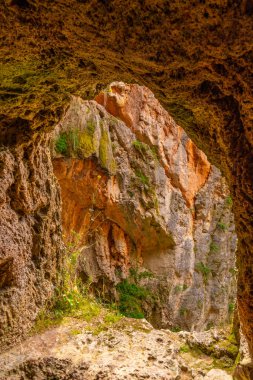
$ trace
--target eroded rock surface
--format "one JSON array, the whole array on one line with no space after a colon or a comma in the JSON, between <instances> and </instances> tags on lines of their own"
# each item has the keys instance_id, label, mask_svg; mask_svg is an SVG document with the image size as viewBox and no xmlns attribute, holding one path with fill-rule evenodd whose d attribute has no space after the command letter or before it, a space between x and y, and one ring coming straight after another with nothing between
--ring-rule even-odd
<instances>
[{"instance_id":1,"label":"eroded rock surface","mask_svg":"<svg viewBox=\"0 0 253 380\"><path fill-rule=\"evenodd\" d=\"M147 85L199 146L207 153L210 160L225 172L233 198L238 238L238 306L243 329L253 353L253 312L252 308L253 292L252 218L253 212L252 183L252 47L253 36L252 21L252 0L221 2L217 0L182 3L178 0L146 2L135 0L125 6L125 2L120 0L105 1L93 0L86 2L73 0L55 1L6 0L1 2L1 79L1 141L13 140L17 134L24 134L31 129L45 130L53 127L60 117L71 94L93 97L106 84L114 80L121 80Z\"/></svg>"},{"instance_id":2,"label":"eroded rock surface","mask_svg":"<svg viewBox=\"0 0 253 380\"><path fill-rule=\"evenodd\" d=\"M61 261L61 245L60 200L59 187L53 173L49 147L49 137L46 133L34 137L32 141L15 146L3 147L0 152L0 179L1 183L0 194L0 322L0 335L1 349L5 348L6 344L13 343L30 327L40 309L53 292L53 286L56 282L57 271L59 270Z\"/></svg>"},{"instance_id":3,"label":"eroded rock surface","mask_svg":"<svg viewBox=\"0 0 253 380\"><path fill-rule=\"evenodd\" d=\"M61 187L63 204L62 209L64 232L69 238L72 230L80 234L82 251L79 263L79 274L84 280L90 278L98 292L115 297L115 285L129 276L129 269L148 270L153 275L141 281L155 296L151 304L147 302L144 306L148 317L155 326L191 329L201 329L229 321L229 303L233 306L235 291L234 257L236 246L236 238L228 188L218 169L210 165L205 155L198 149L184 132L161 106L150 90L142 86L114 83L96 98L102 105L94 101L85 101L74 97L67 112L53 133L54 171Z\"/></svg>"},{"instance_id":4,"label":"eroded rock surface","mask_svg":"<svg viewBox=\"0 0 253 380\"><path fill-rule=\"evenodd\" d=\"M97 335L90 331L87 323L74 320L66 322L61 326L27 339L23 344L5 353L0 356L0 380L26 380L30 379L43 380L54 378L61 380L96 380L100 379L113 380L151 379L172 380L222 380L231 380L231 376L223 370L213 369L213 360L204 355L200 356L196 367L196 359L189 354L185 360L180 353L184 342L177 334L167 330L156 330L145 320L136 321L124 318Z\"/></svg>"}]
</instances>

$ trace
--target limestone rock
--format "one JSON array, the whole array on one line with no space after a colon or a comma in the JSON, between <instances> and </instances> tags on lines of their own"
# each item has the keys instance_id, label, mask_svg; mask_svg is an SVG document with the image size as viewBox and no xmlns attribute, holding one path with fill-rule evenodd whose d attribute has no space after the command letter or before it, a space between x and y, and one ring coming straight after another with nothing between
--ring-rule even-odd
<instances>
[{"instance_id":1,"label":"limestone rock","mask_svg":"<svg viewBox=\"0 0 253 380\"><path fill-rule=\"evenodd\" d=\"M177 0L145 2L139 0L131 1L127 8L123 0L103 1L99 0L85 1L67 0L63 2L20 0L5 0L0 3L2 28L1 53L1 116L0 137L1 143L14 142L17 136L23 136L32 141L32 131L44 132L53 127L61 117L72 93L92 98L104 86L116 78L127 82L145 84L153 91L165 107L187 131L194 141L225 174L233 197L238 237L238 308L246 337L253 353L253 312L252 308L253 292L252 218L253 212L252 171L252 42L253 38L252 21L252 0L234 1L217 1L181 2Z\"/></svg>"},{"instance_id":2,"label":"limestone rock","mask_svg":"<svg viewBox=\"0 0 253 380\"><path fill-rule=\"evenodd\" d=\"M31 325L40 309L53 293L53 284L56 284L56 278L57 272L60 268L62 251L60 212L59 208L60 200L59 187L53 173L49 149L49 135L45 133L35 136L33 140L16 146L5 146L0 149L0 179L1 183L0 198L0 311L0 335L1 349L5 349L7 344L16 342Z\"/></svg>"},{"instance_id":3,"label":"limestone rock","mask_svg":"<svg viewBox=\"0 0 253 380\"><path fill-rule=\"evenodd\" d=\"M129 276L129 268L152 272L154 277L142 279L141 284L149 288L156 297L155 303L144 305L148 319L157 327L178 327L196 330L229 321L229 303L233 306L235 291L234 257L236 248L236 238L228 188L218 169L210 165L206 157L192 142L186 134L160 105L150 90L142 86L113 83L96 98L100 103L73 98L68 110L52 135L53 167L61 188L63 204L62 212L65 235L70 237L72 229L81 235L82 253L79 262L79 274L84 279L92 278L96 291L109 297L115 296L115 285Z\"/></svg>"},{"instance_id":4,"label":"limestone rock","mask_svg":"<svg viewBox=\"0 0 253 380\"><path fill-rule=\"evenodd\" d=\"M211 369L204 378L204 380L231 380L233 379L231 375L228 375L225 371L218 369Z\"/></svg>"},{"instance_id":5,"label":"limestone rock","mask_svg":"<svg viewBox=\"0 0 253 380\"><path fill-rule=\"evenodd\" d=\"M98 379L115 380L149 379L154 380L192 380L217 379L217 377L205 377L209 370L210 358L206 357L202 363L206 368L195 368L196 358L191 357L190 361L184 361L179 352L183 342L177 334L167 330L155 330L147 321L124 318L97 334L93 333L88 323L76 320L67 320L60 326L29 338L20 345L0 355L0 380L27 380L32 378L38 380L46 380L50 378L56 378L60 380L94 380ZM208 372L212 375L222 374L219 380L230 379L226 372L217 370Z\"/></svg>"}]
</instances>

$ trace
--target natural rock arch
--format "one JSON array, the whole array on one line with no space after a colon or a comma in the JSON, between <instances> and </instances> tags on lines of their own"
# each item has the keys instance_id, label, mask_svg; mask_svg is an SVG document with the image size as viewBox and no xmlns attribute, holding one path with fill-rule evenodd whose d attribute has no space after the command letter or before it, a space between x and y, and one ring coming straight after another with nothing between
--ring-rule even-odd
<instances>
[{"instance_id":1,"label":"natural rock arch","mask_svg":"<svg viewBox=\"0 0 253 380\"><path fill-rule=\"evenodd\" d=\"M234 200L234 210L239 240L238 249L238 305L243 328L253 353L253 286L252 223L253 217L252 176L253 170L252 143L253 139L252 124L253 101L252 97L253 55L253 32L252 28L253 4L250 0L220 2L216 0L208 2L204 0L187 2L162 0L152 1L135 0L128 4L121 0L95 0L87 1L75 0L55 1L5 0L0 7L2 16L1 77L1 116L0 137L2 144L12 149L32 143L34 150L41 141L40 133L52 129L68 103L69 95L76 94L86 97L92 97L106 84L117 79L147 85L181 126L185 128L193 140L226 175ZM34 209L21 207L16 201L16 207L25 214ZM49 213L41 202L44 217ZM33 158L28 152L26 160Z\"/></svg>"}]
</instances>

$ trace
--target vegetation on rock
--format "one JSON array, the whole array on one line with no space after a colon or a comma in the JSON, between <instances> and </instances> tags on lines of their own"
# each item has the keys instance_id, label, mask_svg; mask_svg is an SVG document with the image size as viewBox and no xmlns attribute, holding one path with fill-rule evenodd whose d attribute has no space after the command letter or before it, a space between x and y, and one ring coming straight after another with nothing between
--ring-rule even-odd
<instances>
[{"instance_id":1,"label":"vegetation on rock","mask_svg":"<svg viewBox=\"0 0 253 380\"><path fill-rule=\"evenodd\" d=\"M131 267L129 279L125 279L117 284L116 288L119 294L119 311L124 315L131 318L137 318L137 319L145 317L145 312L144 303L147 302L153 305L154 301L154 297L148 288L140 285L141 279L148 278L152 278L153 274L148 271L143 271L141 272L137 269Z\"/></svg>"},{"instance_id":2,"label":"vegetation on rock","mask_svg":"<svg viewBox=\"0 0 253 380\"><path fill-rule=\"evenodd\" d=\"M71 239L65 246L65 263L62 271L59 275L59 285L55 290L55 294L48 304L39 314L31 331L31 333L38 333L52 326L60 325L66 317L77 318L89 322L100 316L102 317L102 324L99 329L96 327L93 333L98 333L104 329L105 329L108 324L115 323L122 317L117 310L113 310L105 307L100 301L92 296L89 290L91 279L84 284L77 275L77 264L80 253L79 247L80 245L80 235L73 231Z\"/></svg>"}]
</instances>

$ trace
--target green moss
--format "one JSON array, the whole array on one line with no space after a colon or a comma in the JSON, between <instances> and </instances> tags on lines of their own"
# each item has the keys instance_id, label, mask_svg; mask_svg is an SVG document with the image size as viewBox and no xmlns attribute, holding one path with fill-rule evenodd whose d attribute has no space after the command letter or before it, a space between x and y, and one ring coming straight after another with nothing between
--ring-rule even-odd
<instances>
[{"instance_id":1,"label":"green moss","mask_svg":"<svg viewBox=\"0 0 253 380\"><path fill-rule=\"evenodd\" d=\"M117 169L117 166L115 160L113 156L111 142L108 130L104 127L102 122L100 126L101 130L101 136L99 148L99 153L100 163L103 168L107 169L110 173L115 174Z\"/></svg>"},{"instance_id":2,"label":"green moss","mask_svg":"<svg viewBox=\"0 0 253 380\"><path fill-rule=\"evenodd\" d=\"M86 124L84 129L80 129L73 127L68 130L61 133L57 138L55 142L55 149L57 153L60 153L68 157L78 157L82 159L87 158L91 156L96 153L95 142L95 137L96 123L93 119L89 119ZM108 131L101 122L100 129L101 127L101 137L99 145L99 157L101 166L109 171L110 173L115 174L117 168L116 163L114 159L111 147L111 143Z\"/></svg>"},{"instance_id":3,"label":"green moss","mask_svg":"<svg viewBox=\"0 0 253 380\"><path fill-rule=\"evenodd\" d=\"M82 333L82 330L74 328L74 330L73 328L70 332L70 335L74 336L78 335Z\"/></svg>"},{"instance_id":4,"label":"green moss","mask_svg":"<svg viewBox=\"0 0 253 380\"><path fill-rule=\"evenodd\" d=\"M179 350L180 353L186 353L190 352L191 349L190 349L189 345L185 344L181 346Z\"/></svg>"},{"instance_id":5,"label":"green moss","mask_svg":"<svg viewBox=\"0 0 253 380\"><path fill-rule=\"evenodd\" d=\"M174 293L184 292L182 291L184 291L188 288L186 284L182 284L184 285L176 285L176 287L174 289Z\"/></svg>"},{"instance_id":6,"label":"green moss","mask_svg":"<svg viewBox=\"0 0 253 380\"><path fill-rule=\"evenodd\" d=\"M233 302L229 303L228 308L229 315L230 313L231 315L234 311L235 307L235 303L231 303Z\"/></svg>"},{"instance_id":7,"label":"green moss","mask_svg":"<svg viewBox=\"0 0 253 380\"><path fill-rule=\"evenodd\" d=\"M113 324L117 322L121 319L122 319L122 315L117 313L108 313L104 318L104 320L106 323Z\"/></svg>"},{"instance_id":8,"label":"green moss","mask_svg":"<svg viewBox=\"0 0 253 380\"><path fill-rule=\"evenodd\" d=\"M228 196L225 201L226 205L230 207L231 205L232 207L233 201L231 196L230 196Z\"/></svg>"},{"instance_id":9,"label":"green moss","mask_svg":"<svg viewBox=\"0 0 253 380\"><path fill-rule=\"evenodd\" d=\"M236 275L238 271L237 268L233 268L233 267L229 269L229 271L233 276L237 276Z\"/></svg>"},{"instance_id":10,"label":"green moss","mask_svg":"<svg viewBox=\"0 0 253 380\"><path fill-rule=\"evenodd\" d=\"M159 156L158 147L156 146L152 146L151 148L150 146L151 153L153 157L156 161L159 161Z\"/></svg>"},{"instance_id":11,"label":"green moss","mask_svg":"<svg viewBox=\"0 0 253 380\"><path fill-rule=\"evenodd\" d=\"M96 129L95 121L91 120L88 120L85 129L79 132L79 143L77 146L78 153L79 157L84 158L90 157L94 152L95 151L94 142L94 137L95 127Z\"/></svg>"},{"instance_id":12,"label":"green moss","mask_svg":"<svg viewBox=\"0 0 253 380\"><path fill-rule=\"evenodd\" d=\"M225 340L220 342L217 344L220 348L225 350L227 354L227 356L231 358L232 359L236 359L236 358L238 354L239 348L236 341L233 341L233 339L231 336L230 339Z\"/></svg>"},{"instance_id":13,"label":"green moss","mask_svg":"<svg viewBox=\"0 0 253 380\"><path fill-rule=\"evenodd\" d=\"M96 323L88 327L89 331L91 331L93 335L98 335L103 332L107 331L115 324L121 320L123 316L121 314L114 312L107 312L103 318L102 322Z\"/></svg>"},{"instance_id":14,"label":"green moss","mask_svg":"<svg viewBox=\"0 0 253 380\"><path fill-rule=\"evenodd\" d=\"M90 156L94 153L95 148L94 147L94 139L95 125L94 121L90 120L86 123L86 127L83 130L73 127L66 131L61 133L56 140L55 145L55 150L60 153L69 157L75 157L86 158Z\"/></svg>"}]
</instances>

